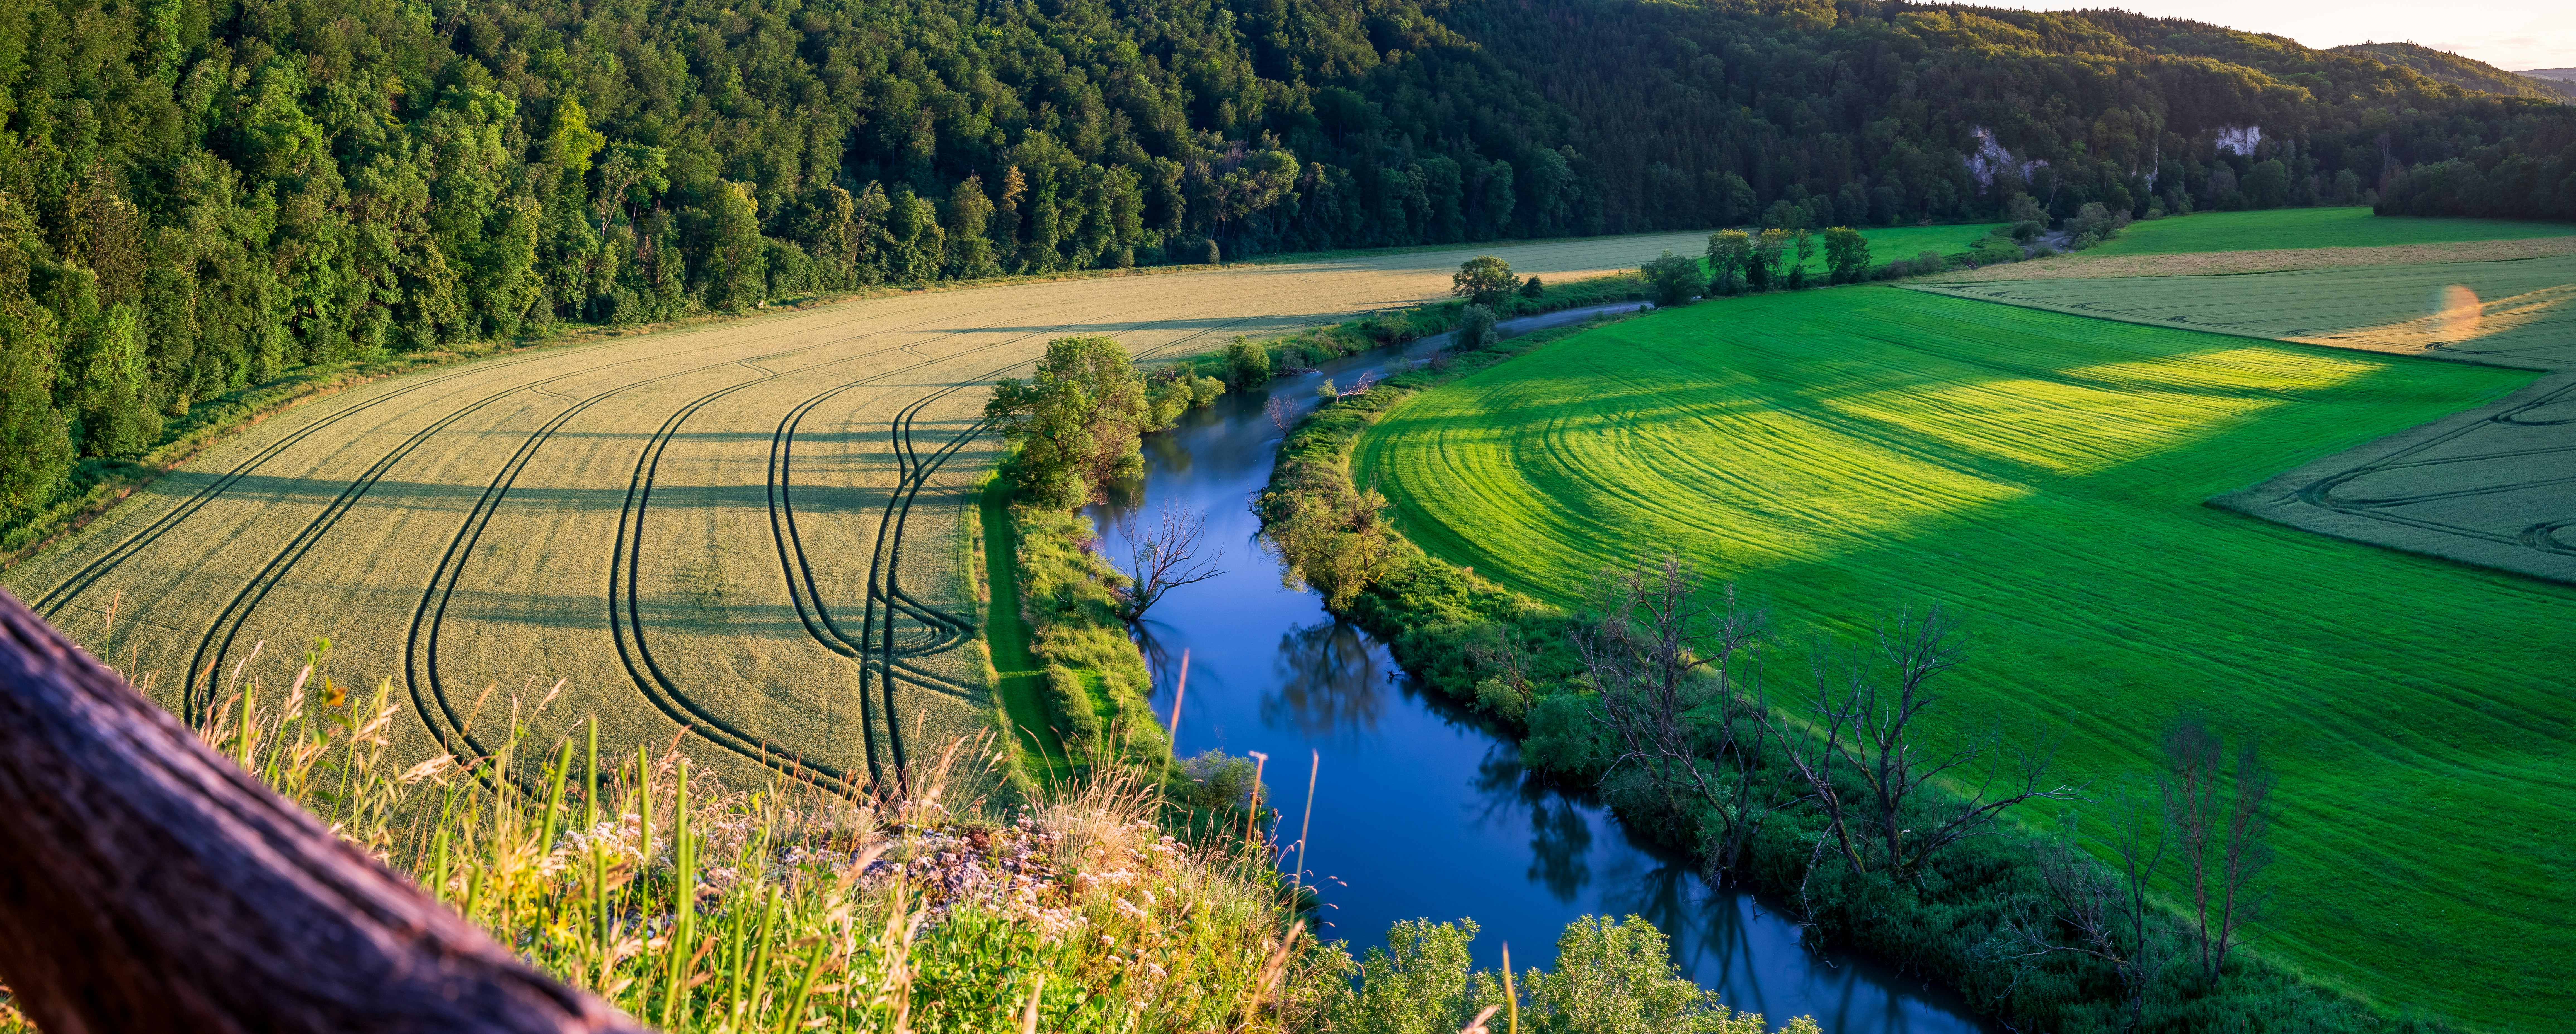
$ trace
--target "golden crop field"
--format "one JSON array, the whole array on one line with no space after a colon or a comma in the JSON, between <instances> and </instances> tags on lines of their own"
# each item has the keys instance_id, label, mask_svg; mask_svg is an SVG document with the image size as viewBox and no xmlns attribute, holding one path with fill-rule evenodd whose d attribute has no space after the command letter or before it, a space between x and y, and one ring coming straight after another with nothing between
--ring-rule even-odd
<instances>
[{"instance_id":1,"label":"golden crop field","mask_svg":"<svg viewBox=\"0 0 2576 1034\"><path fill-rule=\"evenodd\" d=\"M964 521L998 443L980 431L985 384L1023 370L1054 336L1110 334L1140 357L1177 356L1366 310L1441 298L1463 258L1488 251L1551 279L1631 267L1665 248L1697 250L1703 235L1685 234L1463 249L903 295L519 355L378 382L279 414L226 441L0 577L0 582L174 708L196 717L244 686L283 695L316 638L332 641L326 674L362 692L388 679L408 712L396 742L411 756L494 751L517 720L542 741L593 713L631 742L694 735L730 753L737 771L796 766L830 777L881 778L914 751L986 725L991 714Z\"/></svg>"}]
</instances>

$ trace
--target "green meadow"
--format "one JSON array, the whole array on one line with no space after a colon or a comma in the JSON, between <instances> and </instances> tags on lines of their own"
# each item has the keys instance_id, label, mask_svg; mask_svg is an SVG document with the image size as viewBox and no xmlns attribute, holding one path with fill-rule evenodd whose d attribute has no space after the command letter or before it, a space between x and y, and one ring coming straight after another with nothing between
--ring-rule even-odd
<instances>
[{"instance_id":1,"label":"green meadow","mask_svg":"<svg viewBox=\"0 0 2576 1034\"><path fill-rule=\"evenodd\" d=\"M1578 603L1595 572L1669 550L1771 604L1785 631L1770 666L1775 694L1793 693L1805 670L1797 636L1813 629L1856 635L1896 607L1938 601L1957 609L1971 638L1967 664L1945 678L1934 737L1950 740L1990 729L2055 739L2058 772L2100 788L2152 770L2159 732L2180 709L2199 709L2232 738L2253 738L2282 776L2269 910L2254 932L2255 949L2382 1002L2502 1029L2562 1029L2576 1007L2564 960L2576 956L2576 864L2563 823L2574 799L2576 589L2326 538L2202 505L2311 459L2501 397L2533 378L2524 372L2200 334L1869 286L1760 296L1658 313L1571 338L1408 400L1359 443L1357 480L1381 484L1406 535L1436 555L1560 606Z\"/></svg>"},{"instance_id":2,"label":"green meadow","mask_svg":"<svg viewBox=\"0 0 2576 1034\"><path fill-rule=\"evenodd\" d=\"M1882 265L1898 259L1912 260L1927 249L1948 257L1969 252L1976 241L1993 231L2008 228L2010 224L1989 224L1948 224L1929 226L1901 226L1864 229L1860 231L1870 244L1872 265ZM1816 236L1815 252L1803 266L1810 277L1820 278L1829 272L1820 231ZM1702 259L1705 251L1693 250L1683 257ZM1747 232L1759 234L1759 227Z\"/></svg>"},{"instance_id":3,"label":"green meadow","mask_svg":"<svg viewBox=\"0 0 2576 1034\"><path fill-rule=\"evenodd\" d=\"M1867 229L1861 231L1870 244L1872 264L1876 265L1899 259L1912 259L1925 250L1936 251L1947 257L1968 252L1976 241L1995 230L2008 228L2009 223L1923 226L1907 226ZM1805 267L1811 276L1820 276L1828 270L1820 238L1815 253Z\"/></svg>"},{"instance_id":4,"label":"green meadow","mask_svg":"<svg viewBox=\"0 0 2576 1034\"><path fill-rule=\"evenodd\" d=\"M2369 207L2351 206L2201 213L2134 223L2118 237L2085 252L2089 255L2150 254L2333 247L2364 247L2533 238L2576 235L2576 225L2501 219L2377 217Z\"/></svg>"}]
</instances>

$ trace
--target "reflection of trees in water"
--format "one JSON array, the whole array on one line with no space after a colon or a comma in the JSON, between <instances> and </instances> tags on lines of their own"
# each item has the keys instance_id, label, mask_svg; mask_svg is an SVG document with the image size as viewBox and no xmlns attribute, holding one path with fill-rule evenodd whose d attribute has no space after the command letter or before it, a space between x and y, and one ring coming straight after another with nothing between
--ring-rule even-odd
<instances>
[{"instance_id":1,"label":"reflection of trees in water","mask_svg":"<svg viewBox=\"0 0 2576 1034\"><path fill-rule=\"evenodd\" d=\"M1378 666L1357 628L1334 620L1290 629L1281 636L1277 665L1280 677L1276 688L1262 699L1260 713L1263 724L1273 728L1288 726L1313 739L1373 730L1382 714L1386 703Z\"/></svg>"},{"instance_id":2,"label":"reflection of trees in water","mask_svg":"<svg viewBox=\"0 0 2576 1034\"><path fill-rule=\"evenodd\" d=\"M1147 665L1152 682L1146 694L1151 704L1167 718L1171 693L1176 684L1179 658L1158 634L1169 629L1161 622L1148 618L1131 626L1135 641Z\"/></svg>"},{"instance_id":3,"label":"reflection of trees in water","mask_svg":"<svg viewBox=\"0 0 2576 1034\"><path fill-rule=\"evenodd\" d=\"M1514 814L1526 810L1530 850L1529 880L1544 887L1557 901L1571 903L1592 880L1589 862L1593 839L1591 820L1572 800L1529 774L1517 760L1517 749L1506 741L1492 745L1480 761L1472 786L1484 803L1477 818L1479 825L1491 826L1510 821Z\"/></svg>"},{"instance_id":4,"label":"reflection of trees in water","mask_svg":"<svg viewBox=\"0 0 2576 1034\"><path fill-rule=\"evenodd\" d=\"M1909 1007L1902 990L1911 982L1902 976L1846 958L1820 958L1803 947L1798 929L1780 915L1766 920L1755 914L1762 907L1747 893L1715 889L1686 861L1658 847L1637 842L1622 828L1622 846L1604 867L1599 910L1602 914L1642 916L1669 935L1672 957L1683 972L1720 993L1729 1006L1783 1020L1795 1015L1814 1014L1823 1030L1859 1034L1905 1034L1922 1018L1927 1030L1954 1032L1972 1028L1961 1018Z\"/></svg>"},{"instance_id":5,"label":"reflection of trees in water","mask_svg":"<svg viewBox=\"0 0 2576 1034\"><path fill-rule=\"evenodd\" d=\"M1482 757L1472 784L1479 801L1478 824L1526 823L1529 833L1529 878L1562 903L1573 903L1594 891L1586 911L1616 917L1639 915L1667 935L1675 964L1703 985L1719 990L1731 1008L1762 1012L1776 1019L1813 1012L1825 1030L1902 1034L1913 1015L1894 994L1893 978L1846 964L1828 968L1811 965L1793 927L1754 920L1752 900L1712 888L1687 858L1637 838L1624 826L1595 830L1610 821L1599 802L1572 794L1521 767L1514 744L1498 741ZM1943 1016L1933 1026L1955 1031L1955 1021Z\"/></svg>"}]
</instances>

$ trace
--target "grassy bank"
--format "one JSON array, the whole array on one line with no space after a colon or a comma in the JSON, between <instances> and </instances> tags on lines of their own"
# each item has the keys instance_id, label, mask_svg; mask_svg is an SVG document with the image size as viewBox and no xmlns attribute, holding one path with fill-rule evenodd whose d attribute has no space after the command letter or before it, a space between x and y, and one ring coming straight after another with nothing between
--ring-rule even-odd
<instances>
[{"instance_id":1,"label":"grassy bank","mask_svg":"<svg viewBox=\"0 0 2576 1034\"><path fill-rule=\"evenodd\" d=\"M2527 584L2298 535L2200 507L2199 500L2310 454L2504 390L2494 370L2457 373L2072 320L2033 339L2027 320L1885 302L1909 292L1859 288L1757 298L1656 315L1559 342L1507 366L1465 359L1447 375L1420 371L1320 411L1285 443L1264 513L1282 519L1299 505L1344 506L1372 481L1387 490L1400 529L1377 578L1338 609L1389 640L1410 672L1527 735L1524 759L1582 780L1599 776L1611 758L1563 637L1593 573L1668 549L1774 603L1793 625L1852 634L1899 600L1937 593L1972 614L1970 665L1945 687L1945 736L1988 718L2030 727L2076 723L2059 747L2060 771L2099 778L2140 768L2169 709L2196 699L2273 750L2295 801L2281 823L2280 919L2215 990L2179 980L2156 989L2149 1030L2297 1021L2320 1029L2369 1030L2390 1018L2369 1000L2483 1017L2552 1015L2529 956L2466 930L2507 925L2547 942L2517 890L2459 926L2461 865L2494 879L2527 868L2481 848L2477 822L2403 823L2442 843L2358 845L2326 813L2452 814L2466 792L2512 829L2515 802L2537 800L2550 732L2503 729L2471 712L2498 708L2555 730L2537 644L2567 623L2567 603ZM2041 907L2043 838L2027 831L1964 845L1931 877L1908 885L1815 866L1817 819L1795 809L1763 829L1743 875L1770 892L1803 898L1816 931L1949 982L2017 1026L2118 1028L2108 973L2061 957L2015 961L1998 949L2018 910ZM2476 650L2456 637L2389 643L2383 592L2480 618ZM1615 778L1606 789L1636 827L1697 847L1705 820ZM2476 792L2444 761L2458 720L2519 758ZM2423 672L2435 661L2480 704L2366 677L2365 670ZM2394 735L2442 775L2362 764L2355 752ZM2394 693L2405 719L2304 708L2299 701ZM2390 906L2359 913L2350 898L2356 870ZM1510 456L1551 465L1535 481ZM1903 398L1945 403L1905 412Z\"/></svg>"},{"instance_id":2,"label":"grassy bank","mask_svg":"<svg viewBox=\"0 0 2576 1034\"><path fill-rule=\"evenodd\" d=\"M1016 563L1012 572L1025 618L1026 667L1016 692L1004 698L1024 749L1038 747L1031 734L1041 729L1051 735L1056 755L1041 768L1058 772L1089 769L1122 757L1153 765L1169 756L1169 744L1148 699L1152 675L1114 608L1113 588L1127 579L1098 553L1098 537L1086 515L1012 502L987 507L1002 510ZM1008 646L996 646L997 667Z\"/></svg>"},{"instance_id":3,"label":"grassy bank","mask_svg":"<svg viewBox=\"0 0 2576 1034\"><path fill-rule=\"evenodd\" d=\"M984 634L994 670L990 675L997 700L997 717L1018 771L1041 786L1073 774L1058 724L1049 716L1045 668L1031 651L1031 635L1018 573L1020 559L1018 527L1009 504L1009 487L998 479L991 479L979 496L979 523L984 545L980 553L988 599Z\"/></svg>"},{"instance_id":4,"label":"grassy bank","mask_svg":"<svg viewBox=\"0 0 2576 1034\"><path fill-rule=\"evenodd\" d=\"M1187 844L1161 834L1168 802L1151 786L1111 768L1061 783L1009 808L947 796L950 787L975 784L985 744L964 741L921 769L908 800L896 801L786 781L753 786L723 785L684 755L658 746L601 743L588 722L560 744L512 739L501 754L463 770L445 760L399 770L381 734L400 705L329 682L325 657L281 690L251 670L205 740L540 967L655 1028L673 1031L1018 1031L1031 1010L1046 1031L1303 1031L1346 991L1347 955L1304 934L1266 846L1216 834ZM538 716L552 699L506 701L512 729ZM0 992L0 1032L31 1030Z\"/></svg>"}]
</instances>

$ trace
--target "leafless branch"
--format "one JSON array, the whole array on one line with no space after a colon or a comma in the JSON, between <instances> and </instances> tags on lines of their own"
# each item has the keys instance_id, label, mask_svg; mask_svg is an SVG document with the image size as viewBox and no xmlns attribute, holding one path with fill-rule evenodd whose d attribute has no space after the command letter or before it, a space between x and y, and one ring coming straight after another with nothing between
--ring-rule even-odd
<instances>
[{"instance_id":1,"label":"leafless branch","mask_svg":"<svg viewBox=\"0 0 2576 1034\"><path fill-rule=\"evenodd\" d=\"M1828 815L1829 829L1855 871L1888 871L1900 877L1914 875L1921 863L1952 843L1986 831L2003 811L2036 800L2073 798L2074 786L2045 784L2048 757L2041 751L2007 751L2000 737L1992 736L1948 752L1924 752L1908 736L1915 722L1937 699L1927 688L1932 678L1956 666L1959 656L1953 621L1937 605L1918 616L1904 612L1881 627L1870 649L1838 659L1830 647L1819 647L1815 663L1814 732L1802 735L1764 713L1764 720L1790 762ZM1920 793L1937 779L1955 792Z\"/></svg>"},{"instance_id":2,"label":"leafless branch","mask_svg":"<svg viewBox=\"0 0 2576 1034\"><path fill-rule=\"evenodd\" d=\"M1748 662L1767 615L1742 603L1729 585L1719 605L1704 603L1694 596L1695 578L1676 556L1604 579L1596 591L1597 621L1576 630L1572 642L1598 697L1595 716L1617 737L1621 752L1611 766L1639 765L1672 814L1686 816L1685 797L1695 798L1713 825L1700 832L1709 845L1710 867L1721 875L1731 872L1765 817L1798 798L1753 772L1761 737L1755 718L1766 704L1740 697L1733 681L1740 657Z\"/></svg>"},{"instance_id":3,"label":"leafless branch","mask_svg":"<svg viewBox=\"0 0 2576 1034\"><path fill-rule=\"evenodd\" d=\"M1217 565L1224 555L1221 548L1202 560L1200 554L1204 546L1204 516L1167 509L1161 513L1155 534L1137 541L1132 554L1132 567L1125 572L1132 583L1119 590L1121 616L1131 623L1140 619L1152 606L1173 589L1214 578L1224 573Z\"/></svg>"},{"instance_id":4,"label":"leafless branch","mask_svg":"<svg viewBox=\"0 0 2576 1034\"><path fill-rule=\"evenodd\" d=\"M2224 738L2197 716L2187 714L2177 719L2165 737L2168 770L2162 783L2167 822L2174 831L2176 847L2190 892L2200 971L2205 981L2218 981L2239 929L2258 914L2263 899L2252 883L2272 857L2264 842L2268 827L2268 796L2276 782L2250 740L2239 748L2233 773L2226 772Z\"/></svg>"}]
</instances>

